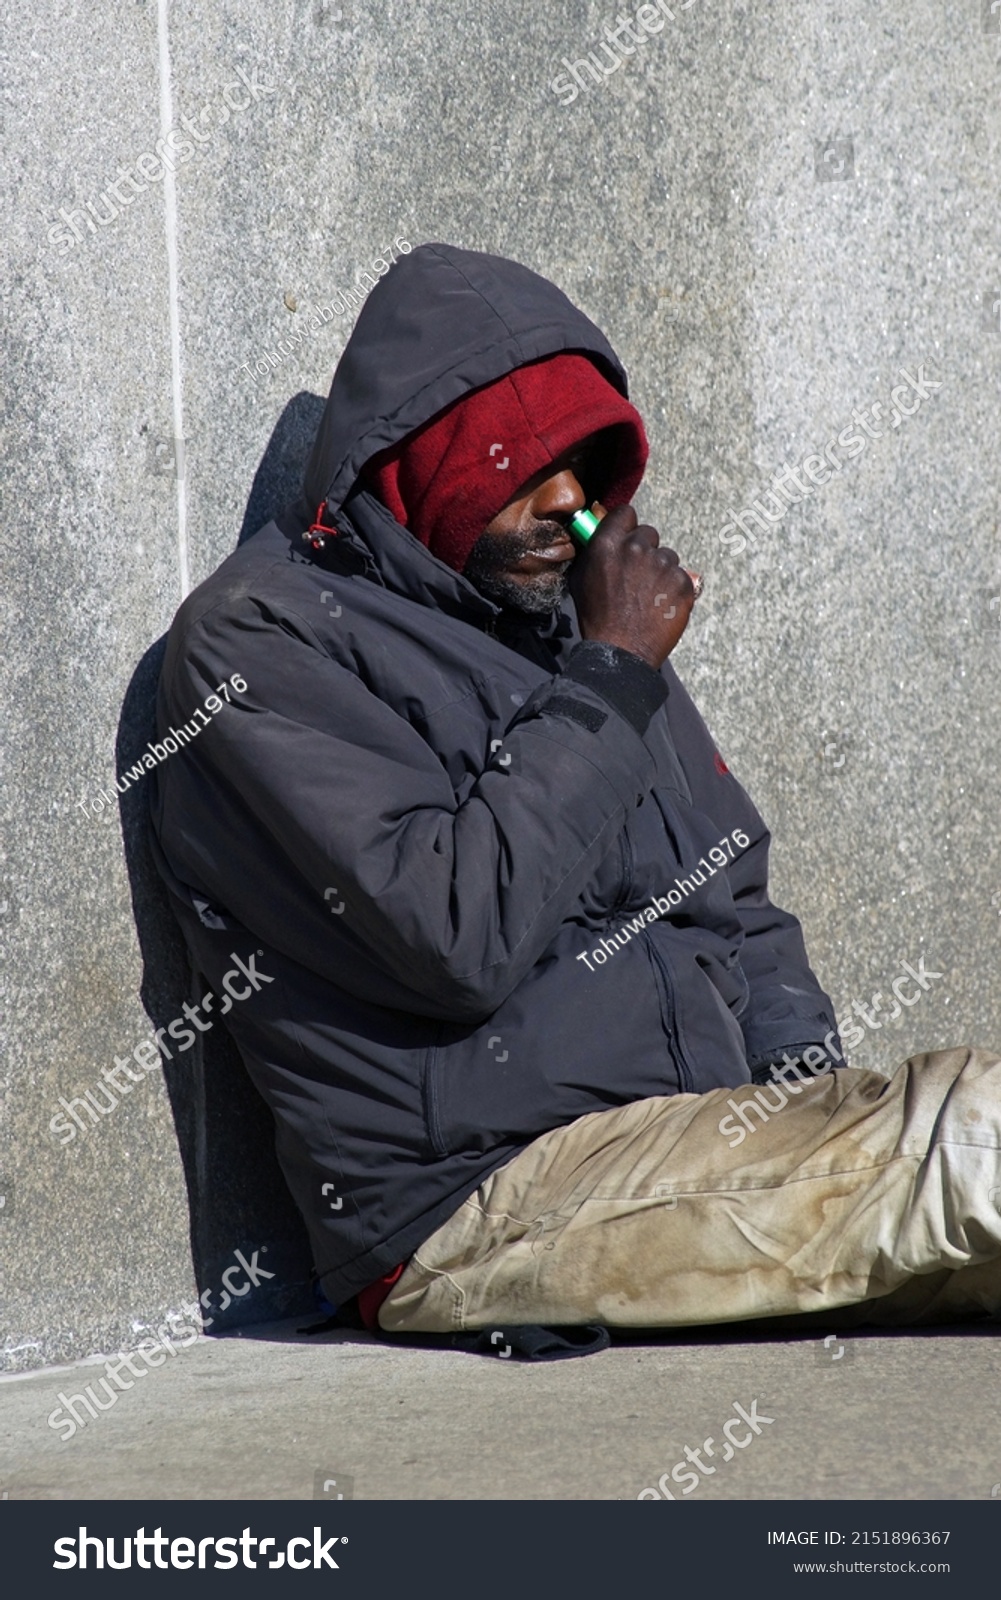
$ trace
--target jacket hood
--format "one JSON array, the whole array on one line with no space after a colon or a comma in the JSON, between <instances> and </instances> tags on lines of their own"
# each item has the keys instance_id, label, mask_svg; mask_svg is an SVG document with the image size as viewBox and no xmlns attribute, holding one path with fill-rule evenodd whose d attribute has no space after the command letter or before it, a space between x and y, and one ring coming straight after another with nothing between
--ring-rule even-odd
<instances>
[{"instance_id":1,"label":"jacket hood","mask_svg":"<svg viewBox=\"0 0 1001 1600\"><path fill-rule=\"evenodd\" d=\"M369 459L395 445L461 397L523 366L560 352L579 352L589 357L623 398L629 397L626 373L603 333L556 286L527 267L504 258L429 242L397 261L369 295L336 370L305 477L304 493L312 509L325 503L334 522Z\"/></svg>"}]
</instances>

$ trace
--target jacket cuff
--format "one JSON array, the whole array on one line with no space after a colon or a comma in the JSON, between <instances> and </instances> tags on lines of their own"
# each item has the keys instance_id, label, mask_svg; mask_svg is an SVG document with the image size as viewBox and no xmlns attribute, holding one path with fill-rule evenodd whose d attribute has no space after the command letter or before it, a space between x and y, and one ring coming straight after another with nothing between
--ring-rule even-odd
<instances>
[{"instance_id":1,"label":"jacket cuff","mask_svg":"<svg viewBox=\"0 0 1001 1600\"><path fill-rule=\"evenodd\" d=\"M668 687L661 673L633 653L622 648L597 641L582 641L573 648L563 675L588 687L628 721L640 737L645 733L651 719L668 697Z\"/></svg>"},{"instance_id":2,"label":"jacket cuff","mask_svg":"<svg viewBox=\"0 0 1001 1600\"><path fill-rule=\"evenodd\" d=\"M821 1044L811 1042L787 1046L782 1053L775 1051L748 1064L752 1081L757 1084L763 1084L776 1079L780 1081L793 1067L810 1072L816 1076L840 1067L846 1067L847 1063L843 1056L839 1060ZM803 1060L807 1053L811 1057L809 1064ZM840 1048L840 1038L836 1041Z\"/></svg>"}]
</instances>

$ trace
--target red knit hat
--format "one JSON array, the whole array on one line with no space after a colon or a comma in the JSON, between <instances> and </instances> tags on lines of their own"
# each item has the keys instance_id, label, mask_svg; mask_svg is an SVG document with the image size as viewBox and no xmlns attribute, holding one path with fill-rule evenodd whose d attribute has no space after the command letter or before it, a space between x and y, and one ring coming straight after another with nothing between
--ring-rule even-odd
<instances>
[{"instance_id":1,"label":"red knit hat","mask_svg":"<svg viewBox=\"0 0 1001 1600\"><path fill-rule=\"evenodd\" d=\"M369 460L364 471L370 485L395 518L445 563L460 573L478 536L525 482L575 444L599 430L611 429L607 481L592 487L606 507L629 503L643 476L649 449L640 414L584 355L562 353L519 367L492 383L463 396L393 446Z\"/></svg>"}]
</instances>

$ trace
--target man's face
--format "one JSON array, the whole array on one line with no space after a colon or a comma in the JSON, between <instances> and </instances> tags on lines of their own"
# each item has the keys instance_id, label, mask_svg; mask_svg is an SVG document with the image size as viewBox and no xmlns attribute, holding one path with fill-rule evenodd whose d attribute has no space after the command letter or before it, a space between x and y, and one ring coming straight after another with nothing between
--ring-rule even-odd
<instances>
[{"instance_id":1,"label":"man's face","mask_svg":"<svg viewBox=\"0 0 1001 1600\"><path fill-rule=\"evenodd\" d=\"M586 475L586 465L599 437L592 434L520 486L515 496L493 519L473 546L462 573L483 594L500 604L531 614L548 614L557 608L566 592L568 571L577 551L569 531L569 518L588 504L581 481Z\"/></svg>"}]
</instances>

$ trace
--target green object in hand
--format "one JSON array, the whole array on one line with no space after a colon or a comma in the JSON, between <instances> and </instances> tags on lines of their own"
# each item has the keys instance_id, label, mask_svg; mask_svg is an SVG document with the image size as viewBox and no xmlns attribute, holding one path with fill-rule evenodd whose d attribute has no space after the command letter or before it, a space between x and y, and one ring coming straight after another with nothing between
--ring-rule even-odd
<instances>
[{"instance_id":1,"label":"green object in hand","mask_svg":"<svg viewBox=\"0 0 1001 1600\"><path fill-rule=\"evenodd\" d=\"M587 544L590 540L599 526L600 518L590 511L586 510L580 510L574 514L570 521L570 529L582 544Z\"/></svg>"}]
</instances>

